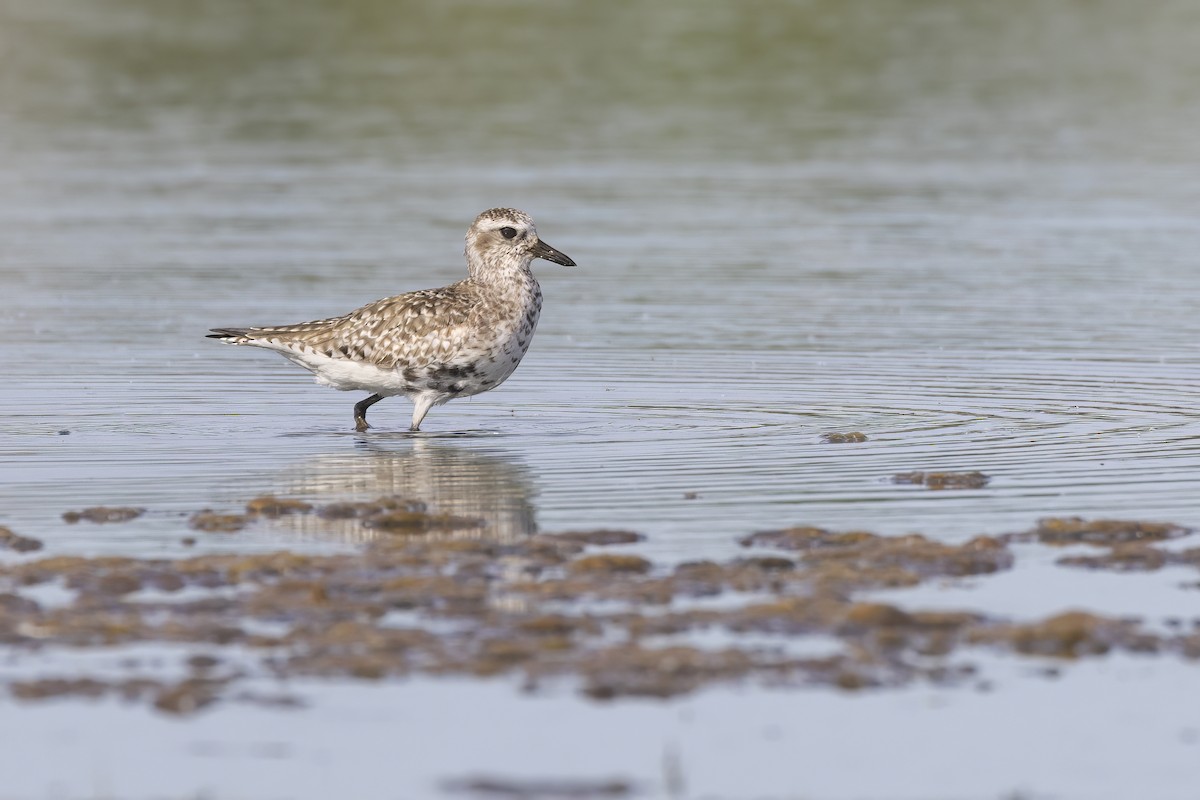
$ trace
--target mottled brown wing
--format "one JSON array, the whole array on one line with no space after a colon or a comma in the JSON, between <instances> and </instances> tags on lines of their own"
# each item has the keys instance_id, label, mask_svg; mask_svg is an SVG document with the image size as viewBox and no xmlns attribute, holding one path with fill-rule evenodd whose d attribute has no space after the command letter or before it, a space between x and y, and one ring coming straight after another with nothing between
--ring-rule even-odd
<instances>
[{"instance_id":1,"label":"mottled brown wing","mask_svg":"<svg viewBox=\"0 0 1200 800\"><path fill-rule=\"evenodd\" d=\"M378 300L340 317L283 326L253 328L246 332L254 339L278 341L288 346L309 348L330 357L366 362L387 369L397 366L423 366L442 361L460 349L464 340L473 302L471 295L457 284L443 289L418 291Z\"/></svg>"}]
</instances>

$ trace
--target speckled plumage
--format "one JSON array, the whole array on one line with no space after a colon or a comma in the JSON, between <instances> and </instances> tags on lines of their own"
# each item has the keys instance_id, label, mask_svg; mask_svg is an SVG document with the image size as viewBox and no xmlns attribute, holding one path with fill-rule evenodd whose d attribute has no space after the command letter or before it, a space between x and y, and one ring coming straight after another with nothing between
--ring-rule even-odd
<instances>
[{"instance_id":1,"label":"speckled plumage","mask_svg":"<svg viewBox=\"0 0 1200 800\"><path fill-rule=\"evenodd\" d=\"M405 395L415 402L411 430L417 430L430 407L495 388L513 373L529 346L541 312L542 294L529 265L537 257L574 267L572 259L540 241L531 218L517 209L496 208L480 213L466 234L467 279L442 288L416 291L375 301L339 317L283 326L214 329L209 338L272 350L314 373L317 382L343 391L370 391L373 395L355 406L356 429L366 431L366 408L387 396Z\"/></svg>"}]
</instances>

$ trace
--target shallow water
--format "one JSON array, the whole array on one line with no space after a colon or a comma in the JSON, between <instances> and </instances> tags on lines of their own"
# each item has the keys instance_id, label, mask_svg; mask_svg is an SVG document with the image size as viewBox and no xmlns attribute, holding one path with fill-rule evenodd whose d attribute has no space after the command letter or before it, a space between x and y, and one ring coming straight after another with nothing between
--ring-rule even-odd
<instances>
[{"instance_id":1,"label":"shallow water","mask_svg":"<svg viewBox=\"0 0 1200 800\"><path fill-rule=\"evenodd\" d=\"M992 664L1003 677L992 693L952 693L916 690L854 697L830 693L707 692L672 704L632 702L613 709L563 694L527 698L502 682L437 681L387 687L354 685L295 687L321 695L323 712L227 707L184 725L114 703L97 704L84 716L60 705L5 710L26 732L5 749L27 769L16 771L11 783L17 797L44 796L49 785L61 796L174 797L182 784L216 797L304 797L343 793L366 797L438 797L450 781L496 775L517 783L567 775L589 782L624 779L644 797L960 798L1047 797L1125 798L1155 787L1155 797L1188 797L1195 784L1196 717L1174 700L1194 687L1193 673L1168 664L1114 657L1109 663L1080 665L1070 680L1036 679L1021 664ZM53 772L65 760L79 769L52 782L30 777ZM171 771L146 769L146 762L171 764ZM978 753L990 743L1003 743L1004 750Z\"/></svg>"},{"instance_id":2,"label":"shallow water","mask_svg":"<svg viewBox=\"0 0 1200 800\"><path fill-rule=\"evenodd\" d=\"M1200 422L1194 409L1200 216L1196 11L1188 2L1043 4L810 2L781 7L677 3L595 9L537 4L310 3L246 8L224 1L177 7L137 0L85 3L8 2L0 12L0 348L7 375L0 397L0 524L45 540L47 553L184 554L185 517L200 508L234 509L265 492L326 502L401 493L453 514L483 517L499 536L606 525L648 534L639 551L664 562L733 555L737 535L798 523L962 539L1025 528L1047 514L1162 519L1200 527ZM534 347L502 389L433 410L420 437L404 434L410 407L398 398L374 407L370 435L350 432L353 396L318 387L284 360L203 339L209 326L283 323L334 315L378 297L458 279L462 231L480 209L514 204L535 215L542 235L581 266L536 265L547 301ZM316 531L290 520L196 543L199 550L353 548L362 531ZM981 470L992 478L985 489L940 492L891 482L896 472ZM61 512L99 504L145 506L147 515L126 525L65 524ZM1136 614L1200 615L1198 597L1155 575L1163 603L1129 604ZM1021 566L972 606L1024 614ZM864 432L864 443L823 444L822 434ZM1056 796L1098 796L1064 782ZM1044 597L1062 598L1046 568Z\"/></svg>"}]
</instances>

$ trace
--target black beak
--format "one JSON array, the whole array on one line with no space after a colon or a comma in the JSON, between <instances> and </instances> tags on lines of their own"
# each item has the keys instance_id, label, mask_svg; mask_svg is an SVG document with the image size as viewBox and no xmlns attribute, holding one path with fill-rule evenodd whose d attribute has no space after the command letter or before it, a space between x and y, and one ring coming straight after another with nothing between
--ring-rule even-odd
<instances>
[{"instance_id":1,"label":"black beak","mask_svg":"<svg viewBox=\"0 0 1200 800\"><path fill-rule=\"evenodd\" d=\"M577 265L573 260L558 250L540 240L531 248L531 252L535 258L541 258L568 267L573 267Z\"/></svg>"}]
</instances>

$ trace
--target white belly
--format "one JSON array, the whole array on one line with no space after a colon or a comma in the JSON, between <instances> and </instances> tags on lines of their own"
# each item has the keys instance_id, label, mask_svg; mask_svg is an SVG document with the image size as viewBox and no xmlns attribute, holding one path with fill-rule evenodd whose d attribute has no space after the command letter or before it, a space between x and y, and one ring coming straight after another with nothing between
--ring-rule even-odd
<instances>
[{"instance_id":1,"label":"white belly","mask_svg":"<svg viewBox=\"0 0 1200 800\"><path fill-rule=\"evenodd\" d=\"M383 369L374 365L344 358L334 358L311 352L298 352L287 350L278 350L283 356L313 373L315 381L319 384L344 391L366 391L387 396L406 394L411 388L396 369Z\"/></svg>"},{"instance_id":2,"label":"white belly","mask_svg":"<svg viewBox=\"0 0 1200 800\"><path fill-rule=\"evenodd\" d=\"M446 363L417 367L384 368L351 359L331 357L308 350L299 351L288 348L272 348L296 364L312 372L318 384L344 391L364 391L385 396L423 394L444 395L448 398L471 396L495 388L512 375L528 348L528 338L520 345L519 340L513 338L495 342L485 349L459 353Z\"/></svg>"}]
</instances>

